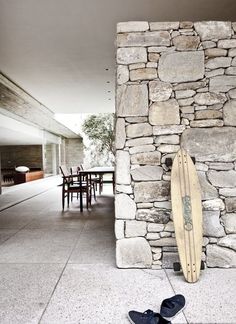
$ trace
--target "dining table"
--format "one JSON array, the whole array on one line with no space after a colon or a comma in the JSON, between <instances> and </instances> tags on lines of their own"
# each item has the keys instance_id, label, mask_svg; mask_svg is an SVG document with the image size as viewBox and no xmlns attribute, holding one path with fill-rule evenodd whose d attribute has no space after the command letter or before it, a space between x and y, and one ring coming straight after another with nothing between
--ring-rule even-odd
<instances>
[{"instance_id":1,"label":"dining table","mask_svg":"<svg viewBox=\"0 0 236 324\"><path fill-rule=\"evenodd\" d=\"M80 176L79 178L81 183L82 183L83 176L89 175L88 176L88 178L91 180L92 175L97 175L101 176L105 174L111 174L112 176L113 193L115 190L115 168L113 167L109 167L103 166L105 167L98 166L100 167L94 167L87 169L82 170L79 172ZM80 198L80 211L83 211L83 200L82 193L81 191Z\"/></svg>"}]
</instances>

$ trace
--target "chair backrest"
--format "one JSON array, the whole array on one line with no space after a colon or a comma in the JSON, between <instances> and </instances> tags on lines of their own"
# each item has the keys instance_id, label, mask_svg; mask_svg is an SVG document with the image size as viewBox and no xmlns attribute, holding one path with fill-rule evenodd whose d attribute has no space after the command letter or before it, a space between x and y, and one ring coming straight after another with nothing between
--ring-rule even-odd
<instances>
[{"instance_id":1,"label":"chair backrest","mask_svg":"<svg viewBox=\"0 0 236 324\"><path fill-rule=\"evenodd\" d=\"M61 172L64 177L70 176L71 175L66 165L62 165L60 166L59 167Z\"/></svg>"},{"instance_id":2,"label":"chair backrest","mask_svg":"<svg viewBox=\"0 0 236 324\"><path fill-rule=\"evenodd\" d=\"M61 165L60 167L59 165L59 168L62 174L63 180L63 184L68 184L66 185L73 184L73 177L72 179L71 174L68 169L65 165Z\"/></svg>"},{"instance_id":3,"label":"chair backrest","mask_svg":"<svg viewBox=\"0 0 236 324\"><path fill-rule=\"evenodd\" d=\"M78 174L80 170L80 167L78 166L73 166L70 168L71 174Z\"/></svg>"}]
</instances>

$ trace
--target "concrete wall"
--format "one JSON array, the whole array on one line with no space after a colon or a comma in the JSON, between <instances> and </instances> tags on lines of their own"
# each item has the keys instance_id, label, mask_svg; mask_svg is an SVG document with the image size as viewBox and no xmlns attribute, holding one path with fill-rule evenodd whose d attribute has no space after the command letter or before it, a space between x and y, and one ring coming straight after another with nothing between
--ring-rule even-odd
<instances>
[{"instance_id":1,"label":"concrete wall","mask_svg":"<svg viewBox=\"0 0 236 324\"><path fill-rule=\"evenodd\" d=\"M190 155L195 157L202 191L204 241L202 259L206 261L207 267L236 267L235 241L236 237L236 67L236 23L226 22L159 22L155 23L141 22L118 23L117 30L117 93L116 112L117 116L116 129L116 197L115 201L116 217L115 229L117 241L117 266L124 268L170 268L178 256L171 212L170 189L170 180L171 168L164 163L168 157L173 158L181 146L187 149Z\"/></svg>"},{"instance_id":2,"label":"concrete wall","mask_svg":"<svg viewBox=\"0 0 236 324\"><path fill-rule=\"evenodd\" d=\"M64 154L65 163L67 166L69 168L73 166L78 166L81 164L83 164L84 155L83 148L84 150L83 141L81 138L75 138L73 139L65 139L64 144Z\"/></svg>"},{"instance_id":3,"label":"concrete wall","mask_svg":"<svg viewBox=\"0 0 236 324\"><path fill-rule=\"evenodd\" d=\"M6 169L13 168L20 165L28 166L30 168L41 168L45 174L58 174L59 170L59 165L66 164L69 168L72 166L78 166L83 163L84 154L83 149L83 140L80 138L76 138L74 139L62 139L61 144L48 143L44 145L18 145L0 146L2 169Z\"/></svg>"},{"instance_id":4,"label":"concrete wall","mask_svg":"<svg viewBox=\"0 0 236 324\"><path fill-rule=\"evenodd\" d=\"M44 173L48 175L54 175L58 174L59 170L59 165L62 164L60 160L59 151L59 145L57 144L47 144L43 146L44 156Z\"/></svg>"},{"instance_id":5,"label":"concrete wall","mask_svg":"<svg viewBox=\"0 0 236 324\"><path fill-rule=\"evenodd\" d=\"M1 167L4 169L11 168L15 168L15 166L26 166L30 168L39 168L43 169L42 145L20 145L14 146L10 145L12 146L0 146L1 158Z\"/></svg>"},{"instance_id":6,"label":"concrete wall","mask_svg":"<svg viewBox=\"0 0 236 324\"><path fill-rule=\"evenodd\" d=\"M45 174L53 174L53 155L52 144L47 144L45 145L44 146L44 170Z\"/></svg>"}]
</instances>

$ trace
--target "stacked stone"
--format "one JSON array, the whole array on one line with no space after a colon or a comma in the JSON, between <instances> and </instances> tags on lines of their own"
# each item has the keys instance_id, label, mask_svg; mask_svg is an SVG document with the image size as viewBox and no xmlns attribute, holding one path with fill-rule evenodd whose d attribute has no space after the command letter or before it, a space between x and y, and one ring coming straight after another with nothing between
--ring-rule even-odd
<instances>
[{"instance_id":1,"label":"stacked stone","mask_svg":"<svg viewBox=\"0 0 236 324\"><path fill-rule=\"evenodd\" d=\"M226 22L129 22L117 24L117 93L116 112L117 116L116 129L116 186L115 209L116 218L115 229L117 241L117 266L123 268L137 267L158 269L172 267L172 263L178 260L178 256L171 213L170 190L170 168L165 164L166 158L173 158L180 147L186 148L190 155L195 157L202 191L204 226L203 258L209 267L236 267L236 109L236 23Z\"/></svg>"}]
</instances>

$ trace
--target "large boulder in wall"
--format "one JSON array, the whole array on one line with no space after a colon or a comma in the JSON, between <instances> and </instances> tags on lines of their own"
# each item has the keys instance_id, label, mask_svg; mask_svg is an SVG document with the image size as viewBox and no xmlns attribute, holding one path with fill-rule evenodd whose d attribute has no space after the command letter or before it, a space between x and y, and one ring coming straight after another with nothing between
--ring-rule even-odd
<instances>
[{"instance_id":1,"label":"large boulder in wall","mask_svg":"<svg viewBox=\"0 0 236 324\"><path fill-rule=\"evenodd\" d=\"M225 162L234 161L236 158L236 140L235 142L236 134L236 128L232 127L223 127L225 128L217 127L212 128L190 129L184 130L181 139L181 146L187 150L190 155L195 157L199 161L220 161Z\"/></svg>"}]
</instances>

